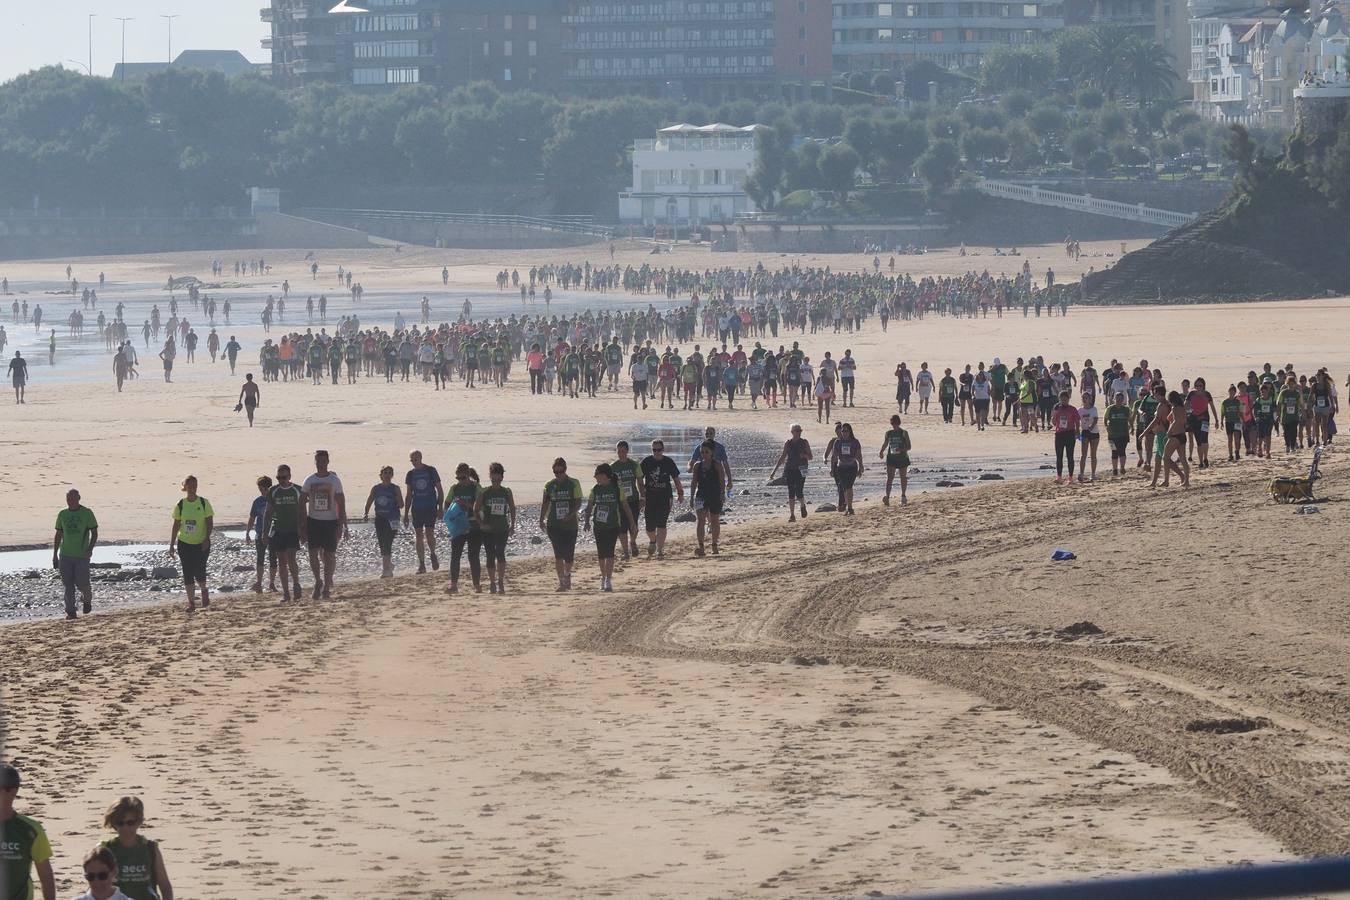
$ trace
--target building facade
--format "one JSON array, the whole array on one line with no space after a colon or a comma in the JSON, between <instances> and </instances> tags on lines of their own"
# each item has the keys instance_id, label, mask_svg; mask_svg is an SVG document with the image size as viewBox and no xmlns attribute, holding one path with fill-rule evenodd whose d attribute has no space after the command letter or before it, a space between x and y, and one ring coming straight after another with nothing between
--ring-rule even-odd
<instances>
[{"instance_id":1,"label":"building facade","mask_svg":"<svg viewBox=\"0 0 1350 900\"><path fill-rule=\"evenodd\" d=\"M274 0L261 11L273 34L262 43L272 54L272 78L284 86L297 87L312 83L336 83L371 88L427 83L448 88L484 79L504 88L523 87L544 90L555 89L560 66L561 18L566 0L361 0L351 3L359 12L330 12L337 0Z\"/></svg>"},{"instance_id":2,"label":"building facade","mask_svg":"<svg viewBox=\"0 0 1350 900\"><path fill-rule=\"evenodd\" d=\"M755 163L758 133L762 126L754 125L740 128L719 123L705 126L682 124L661 129L655 138L636 140L632 157L632 187L619 195L619 216L621 221L645 226L694 227L702 224L730 223L738 214L757 211L757 206L744 190L744 183Z\"/></svg>"},{"instance_id":3,"label":"building facade","mask_svg":"<svg viewBox=\"0 0 1350 900\"><path fill-rule=\"evenodd\" d=\"M943 0L939 2L855 2L851 0L833 0L833 68L837 73L899 71L915 62L929 61L950 69L977 69L985 53L997 46L1015 46L1045 42L1065 24L1064 0L1032 0L1020 3Z\"/></svg>"},{"instance_id":4,"label":"building facade","mask_svg":"<svg viewBox=\"0 0 1350 900\"><path fill-rule=\"evenodd\" d=\"M825 0L572 0L563 19L564 89L572 93L595 96L629 93L713 102L743 97L758 98L789 96L816 82L828 81L831 66L829 9Z\"/></svg>"},{"instance_id":5,"label":"building facade","mask_svg":"<svg viewBox=\"0 0 1350 900\"><path fill-rule=\"evenodd\" d=\"M1346 2L1327 2L1308 14L1275 7L1216 9L1204 6L1205 0L1192 2L1191 36L1190 81L1193 108L1206 119L1289 130L1294 126L1294 92L1306 82L1339 84L1349 79L1346 51L1350 49L1350 27Z\"/></svg>"}]
</instances>

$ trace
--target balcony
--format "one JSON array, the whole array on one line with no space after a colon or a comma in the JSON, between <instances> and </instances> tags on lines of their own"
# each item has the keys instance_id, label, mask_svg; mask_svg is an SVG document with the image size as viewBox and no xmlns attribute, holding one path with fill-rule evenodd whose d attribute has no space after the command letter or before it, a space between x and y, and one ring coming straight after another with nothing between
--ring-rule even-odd
<instances>
[{"instance_id":1,"label":"balcony","mask_svg":"<svg viewBox=\"0 0 1350 900\"><path fill-rule=\"evenodd\" d=\"M706 50L729 49L772 49L776 42L773 37L756 39L697 39L668 41L659 39L627 42L599 43L571 41L562 43L562 51L584 53L629 52L636 50Z\"/></svg>"},{"instance_id":2,"label":"balcony","mask_svg":"<svg viewBox=\"0 0 1350 900\"><path fill-rule=\"evenodd\" d=\"M274 19L273 8L269 6L260 9L260 18L262 22L271 24Z\"/></svg>"},{"instance_id":3,"label":"balcony","mask_svg":"<svg viewBox=\"0 0 1350 900\"><path fill-rule=\"evenodd\" d=\"M291 72L297 76L316 75L327 75L336 74L337 70L336 62L328 61L311 60L303 59L294 61L291 65Z\"/></svg>"},{"instance_id":4,"label":"balcony","mask_svg":"<svg viewBox=\"0 0 1350 900\"><path fill-rule=\"evenodd\" d=\"M564 15L562 19L563 25L604 25L638 23L683 24L712 22L723 23L756 22L769 21L774 18L774 13L757 11L737 13L660 13L638 14L613 13Z\"/></svg>"},{"instance_id":5,"label":"balcony","mask_svg":"<svg viewBox=\"0 0 1350 900\"><path fill-rule=\"evenodd\" d=\"M273 38L269 36L261 39L260 44L261 48L267 50L271 50L273 46Z\"/></svg>"},{"instance_id":6,"label":"balcony","mask_svg":"<svg viewBox=\"0 0 1350 900\"><path fill-rule=\"evenodd\" d=\"M669 66L657 69L622 69L580 70L572 69L564 71L564 78L570 80L664 79L672 77L691 78L715 78L745 76L772 75L775 71L774 65L737 66L709 67Z\"/></svg>"},{"instance_id":7,"label":"balcony","mask_svg":"<svg viewBox=\"0 0 1350 900\"><path fill-rule=\"evenodd\" d=\"M293 45L298 48L304 47L325 46L332 46L335 42L335 37L330 34L323 34L305 31L295 33L292 39Z\"/></svg>"}]
</instances>

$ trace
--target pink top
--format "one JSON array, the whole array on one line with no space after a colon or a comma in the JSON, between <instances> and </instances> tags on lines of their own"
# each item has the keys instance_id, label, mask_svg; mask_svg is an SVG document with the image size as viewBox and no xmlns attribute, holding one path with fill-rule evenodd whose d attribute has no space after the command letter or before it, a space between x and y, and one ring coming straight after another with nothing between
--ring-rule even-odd
<instances>
[{"instance_id":1,"label":"pink top","mask_svg":"<svg viewBox=\"0 0 1350 900\"><path fill-rule=\"evenodd\" d=\"M542 369L543 361L543 355L542 351L535 351L531 350L527 355L528 370L538 370Z\"/></svg>"},{"instance_id":2,"label":"pink top","mask_svg":"<svg viewBox=\"0 0 1350 900\"><path fill-rule=\"evenodd\" d=\"M1057 433L1076 430L1079 423L1080 417L1077 409L1071 405L1060 404L1054 407L1052 414L1054 428Z\"/></svg>"}]
</instances>

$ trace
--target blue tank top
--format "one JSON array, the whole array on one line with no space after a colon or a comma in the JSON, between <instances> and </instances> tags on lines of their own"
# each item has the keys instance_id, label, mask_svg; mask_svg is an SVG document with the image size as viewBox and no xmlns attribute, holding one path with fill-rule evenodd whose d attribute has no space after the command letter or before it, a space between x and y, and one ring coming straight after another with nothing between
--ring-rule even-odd
<instances>
[{"instance_id":1,"label":"blue tank top","mask_svg":"<svg viewBox=\"0 0 1350 900\"><path fill-rule=\"evenodd\" d=\"M401 515L397 503L398 486L391 484L380 483L373 488L374 500L374 507L377 517L397 521Z\"/></svg>"}]
</instances>

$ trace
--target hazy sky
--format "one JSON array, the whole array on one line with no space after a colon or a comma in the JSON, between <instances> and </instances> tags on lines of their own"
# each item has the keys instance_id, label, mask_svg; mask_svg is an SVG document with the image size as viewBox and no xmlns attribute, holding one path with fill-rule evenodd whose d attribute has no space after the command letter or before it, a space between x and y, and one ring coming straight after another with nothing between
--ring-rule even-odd
<instances>
[{"instance_id":1,"label":"hazy sky","mask_svg":"<svg viewBox=\"0 0 1350 900\"><path fill-rule=\"evenodd\" d=\"M82 72L89 56L89 14L93 12L93 73L107 76L121 59L122 23L112 17L133 17L126 25L126 58L127 62L165 61L168 54L168 22L160 15L179 14L172 22L172 43L174 56L185 49L237 49L254 62L265 62L269 58L258 42L269 32L258 16L267 0L0 0L0 83L42 65L59 63Z\"/></svg>"}]
</instances>

